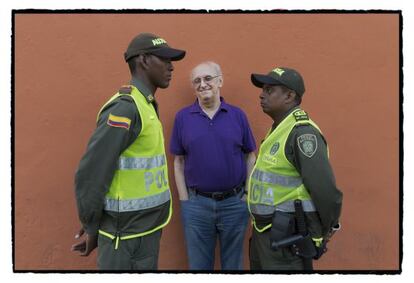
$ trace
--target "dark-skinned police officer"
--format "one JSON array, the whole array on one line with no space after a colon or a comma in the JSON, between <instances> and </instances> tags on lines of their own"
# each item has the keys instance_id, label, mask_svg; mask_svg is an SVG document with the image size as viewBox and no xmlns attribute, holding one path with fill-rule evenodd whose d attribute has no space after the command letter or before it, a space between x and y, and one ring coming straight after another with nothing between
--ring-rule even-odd
<instances>
[{"instance_id":1,"label":"dark-skinned police officer","mask_svg":"<svg viewBox=\"0 0 414 283\"><path fill-rule=\"evenodd\" d=\"M336 186L333 172L328 157L328 147L320 129L300 107L301 101L305 91L304 81L298 72L290 68L279 67L275 68L266 75L258 74L251 74L251 81L257 87L262 89L260 96L260 104L264 112L273 119L273 124L261 145L256 163L249 180L248 193L248 203L254 226L250 246L250 266L252 270L313 270L312 260L320 257L326 249L326 244L333 232L339 229L339 219L342 203L342 193Z\"/></svg>"},{"instance_id":2,"label":"dark-skinned police officer","mask_svg":"<svg viewBox=\"0 0 414 283\"><path fill-rule=\"evenodd\" d=\"M87 256L98 246L98 266L100 270L156 270L158 266L158 259L161 230L169 222L172 212L172 204L168 178L167 161L165 153L162 126L158 116L158 108L154 95L158 88L168 88L172 75L173 68L172 61L181 60L185 55L185 51L171 48L163 38L150 33L142 33L135 37L129 45L124 55L129 67L132 78L129 85L124 86L102 106L97 116L97 127L90 140L86 152L80 162L75 179L75 189L79 218L82 224L82 230L74 237L79 238L84 234L85 238L79 243L73 245L72 250L77 251L83 256Z\"/></svg>"}]
</instances>

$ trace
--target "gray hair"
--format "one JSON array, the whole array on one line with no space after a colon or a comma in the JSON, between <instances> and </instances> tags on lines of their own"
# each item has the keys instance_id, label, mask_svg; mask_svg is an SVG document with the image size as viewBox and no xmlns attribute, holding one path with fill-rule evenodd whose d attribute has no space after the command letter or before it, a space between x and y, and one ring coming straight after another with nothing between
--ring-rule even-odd
<instances>
[{"instance_id":1,"label":"gray hair","mask_svg":"<svg viewBox=\"0 0 414 283\"><path fill-rule=\"evenodd\" d=\"M192 75L195 69L198 67L202 65L208 65L212 67L217 74L218 75L222 75L222 73L220 65L212 61L205 61L195 66L192 70L190 74L190 80L192 79Z\"/></svg>"}]
</instances>

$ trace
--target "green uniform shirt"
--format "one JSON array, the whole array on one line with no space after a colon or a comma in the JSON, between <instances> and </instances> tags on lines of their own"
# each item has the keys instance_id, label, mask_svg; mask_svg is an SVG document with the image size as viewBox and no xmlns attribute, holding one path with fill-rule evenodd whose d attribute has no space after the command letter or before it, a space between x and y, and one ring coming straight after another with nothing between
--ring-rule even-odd
<instances>
[{"instance_id":1,"label":"green uniform shirt","mask_svg":"<svg viewBox=\"0 0 414 283\"><path fill-rule=\"evenodd\" d=\"M310 125L301 125L293 128L286 141L285 154L287 158L300 174L304 184L309 193L318 213L307 213L308 224L312 235L326 235L330 228L338 224L342 205L342 192L337 188L334 174L327 155L327 143L319 131ZM317 140L317 148L315 153L310 157L306 156L299 147L298 138L305 134L311 134L316 136ZM261 226L271 222L270 218L260 217L256 220ZM286 114L287 115L299 107L295 107Z\"/></svg>"},{"instance_id":2,"label":"green uniform shirt","mask_svg":"<svg viewBox=\"0 0 414 283\"><path fill-rule=\"evenodd\" d=\"M80 162L75 178L75 191L80 221L88 234L95 235L99 228L105 231L115 233L121 231L126 234L133 234L148 230L154 226L158 226L169 212L169 201L159 207L152 208L137 212L107 212L103 210L105 196L109 189L117 166L120 154L132 144L139 136L142 125L141 119L133 99L127 96L121 96L106 106L102 111L97 123L97 126L88 144L86 152ZM131 122L129 130L109 126L107 122L109 114L129 118ZM144 96L148 99L151 94L144 84L138 80L133 78L130 83L137 87ZM152 102L155 109L158 110L155 100Z\"/></svg>"}]
</instances>

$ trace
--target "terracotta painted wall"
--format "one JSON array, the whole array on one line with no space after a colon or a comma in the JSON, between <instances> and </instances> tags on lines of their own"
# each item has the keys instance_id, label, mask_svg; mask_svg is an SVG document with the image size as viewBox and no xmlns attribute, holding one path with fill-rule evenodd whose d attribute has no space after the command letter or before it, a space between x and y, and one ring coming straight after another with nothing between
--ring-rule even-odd
<instances>
[{"instance_id":1,"label":"terracotta painted wall","mask_svg":"<svg viewBox=\"0 0 414 283\"><path fill-rule=\"evenodd\" d=\"M385 270L398 268L399 258L399 94L399 17L394 14L143 14L16 14L15 19L15 187L14 211L15 215L15 269L20 270L48 270L95 269L96 251L88 258L80 257L69 251L79 226L73 189L74 173L95 125L95 117L100 106L123 84L129 82L129 70L122 56L129 42L137 33L146 31L158 34L166 39L174 47L186 49L188 54L184 61L176 63L171 87L157 92L168 149L174 115L180 108L194 101L189 82L189 71L202 60L213 60L221 64L224 74L224 86L221 92L227 101L243 108L248 117L258 145L272 122L262 111L258 101L259 90L250 83L250 72L267 72L275 66L290 66L300 70L305 79L306 89L303 106L320 126L329 142L331 161L335 171L338 185L344 193L342 220L343 229L330 243L330 251L315 266L319 269L352 270ZM161 244L160 269L187 269L178 201L175 201L172 222L164 231ZM173 185L172 158L169 154L170 180ZM244 267L248 268L247 237ZM174 200L178 199L174 185Z\"/></svg>"}]
</instances>

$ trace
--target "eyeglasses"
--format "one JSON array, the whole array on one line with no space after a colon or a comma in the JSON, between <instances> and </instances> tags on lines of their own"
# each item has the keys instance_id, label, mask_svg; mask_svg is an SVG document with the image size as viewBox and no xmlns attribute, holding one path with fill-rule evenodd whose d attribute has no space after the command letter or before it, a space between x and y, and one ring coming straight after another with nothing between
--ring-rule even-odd
<instances>
[{"instance_id":1,"label":"eyeglasses","mask_svg":"<svg viewBox=\"0 0 414 283\"><path fill-rule=\"evenodd\" d=\"M212 76L208 75L203 77L198 77L193 80L192 79L192 83L195 87L196 86L200 85L203 80L206 84L209 84L216 78L220 76L222 75L220 75Z\"/></svg>"}]
</instances>

